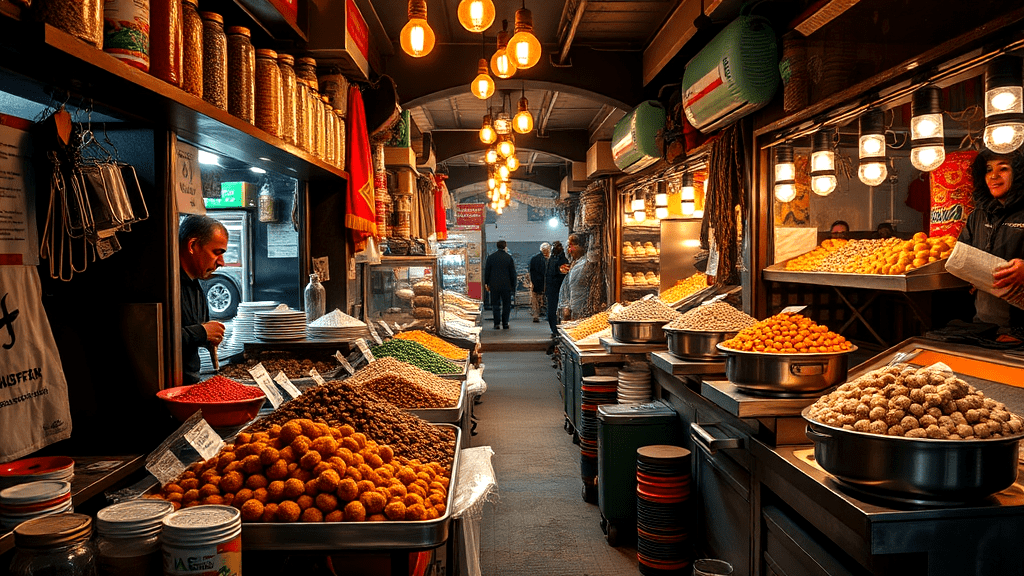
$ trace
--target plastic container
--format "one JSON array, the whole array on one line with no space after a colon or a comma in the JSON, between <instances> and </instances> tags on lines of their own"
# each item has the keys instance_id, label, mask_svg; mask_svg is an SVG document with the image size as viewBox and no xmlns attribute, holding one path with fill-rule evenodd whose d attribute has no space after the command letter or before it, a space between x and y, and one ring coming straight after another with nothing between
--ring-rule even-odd
<instances>
[{"instance_id":1,"label":"plastic container","mask_svg":"<svg viewBox=\"0 0 1024 576\"><path fill-rule=\"evenodd\" d=\"M94 576L96 571L94 550L90 542L92 531L92 520L89 515L66 513L30 520L22 523L14 529L16 551L10 565L10 575L15 576L41 576L45 575L74 576Z\"/></svg>"},{"instance_id":2,"label":"plastic container","mask_svg":"<svg viewBox=\"0 0 1024 576\"><path fill-rule=\"evenodd\" d=\"M288 54L278 54L278 61L281 77L281 110L281 138L288 144L296 145L296 123L297 105L296 101L297 83L294 68L294 57Z\"/></svg>"},{"instance_id":3,"label":"plastic container","mask_svg":"<svg viewBox=\"0 0 1024 576\"><path fill-rule=\"evenodd\" d=\"M44 0L38 3L37 16L43 21L99 49L103 49L104 33L104 8L105 2L101 0Z\"/></svg>"},{"instance_id":4,"label":"plastic container","mask_svg":"<svg viewBox=\"0 0 1024 576\"><path fill-rule=\"evenodd\" d=\"M203 96L203 44L204 28L202 18L198 10L198 0L182 0L183 41L182 46L182 89L200 98Z\"/></svg>"},{"instance_id":5,"label":"plastic container","mask_svg":"<svg viewBox=\"0 0 1024 576\"><path fill-rule=\"evenodd\" d=\"M256 56L255 71L255 125L269 134L280 138L281 132L281 116L282 80L281 73L278 63L278 56L276 51L268 49L259 49L254 51Z\"/></svg>"},{"instance_id":6,"label":"plastic container","mask_svg":"<svg viewBox=\"0 0 1024 576\"><path fill-rule=\"evenodd\" d=\"M200 12L203 24L203 100L223 110L228 110L228 81L227 77L228 59L227 39L223 24L223 17L219 14L211 12Z\"/></svg>"},{"instance_id":7,"label":"plastic container","mask_svg":"<svg viewBox=\"0 0 1024 576\"><path fill-rule=\"evenodd\" d=\"M240 576L242 567L241 522L240 511L230 506L210 505L201 505L180 510L163 518L162 545L165 576L196 576L202 574L220 574L226 576ZM196 559L202 559L201 563L197 563Z\"/></svg>"},{"instance_id":8,"label":"plastic container","mask_svg":"<svg viewBox=\"0 0 1024 576\"><path fill-rule=\"evenodd\" d=\"M159 540L163 518L174 511L174 506L169 502L156 499L138 499L112 505L102 509L96 515L96 538L94 543L98 576L160 576L163 571L163 557Z\"/></svg>"},{"instance_id":9,"label":"plastic container","mask_svg":"<svg viewBox=\"0 0 1024 576\"><path fill-rule=\"evenodd\" d=\"M304 290L304 306L307 325L325 314L326 298L325 290L320 281L317 273L311 273L310 280Z\"/></svg>"},{"instance_id":10,"label":"plastic container","mask_svg":"<svg viewBox=\"0 0 1024 576\"><path fill-rule=\"evenodd\" d=\"M180 87L182 82L183 45L182 12L182 0L150 0L150 74L174 86Z\"/></svg>"},{"instance_id":11,"label":"plastic container","mask_svg":"<svg viewBox=\"0 0 1024 576\"><path fill-rule=\"evenodd\" d=\"M104 9L104 33L103 50L116 58L143 71L148 71L150 62L149 54L150 46L150 9L148 0L107 0Z\"/></svg>"},{"instance_id":12,"label":"plastic container","mask_svg":"<svg viewBox=\"0 0 1024 576\"><path fill-rule=\"evenodd\" d=\"M251 124L255 124L255 51L251 43L251 34L248 28L240 26L233 26L226 29L228 45L228 111L233 115Z\"/></svg>"}]
</instances>

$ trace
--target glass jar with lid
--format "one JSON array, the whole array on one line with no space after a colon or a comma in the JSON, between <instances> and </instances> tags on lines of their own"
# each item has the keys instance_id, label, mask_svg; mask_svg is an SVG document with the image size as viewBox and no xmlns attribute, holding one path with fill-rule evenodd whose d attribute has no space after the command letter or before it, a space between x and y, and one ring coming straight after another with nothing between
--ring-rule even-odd
<instances>
[{"instance_id":1,"label":"glass jar with lid","mask_svg":"<svg viewBox=\"0 0 1024 576\"><path fill-rule=\"evenodd\" d=\"M255 124L255 51L251 43L251 33L247 27L239 26L232 26L227 28L228 58L228 111L233 115L251 124Z\"/></svg>"},{"instance_id":2,"label":"glass jar with lid","mask_svg":"<svg viewBox=\"0 0 1024 576\"><path fill-rule=\"evenodd\" d=\"M324 117L325 147L324 159L328 164L332 165L336 162L334 143L335 134L334 130L335 118L333 107L330 104L328 96L320 95L324 105Z\"/></svg>"},{"instance_id":3,"label":"glass jar with lid","mask_svg":"<svg viewBox=\"0 0 1024 576\"><path fill-rule=\"evenodd\" d=\"M203 97L203 41L204 29L202 19L198 10L198 0L182 0L182 37L182 89L197 97Z\"/></svg>"},{"instance_id":4,"label":"glass jar with lid","mask_svg":"<svg viewBox=\"0 0 1024 576\"><path fill-rule=\"evenodd\" d=\"M276 51L269 49L259 49L254 52L256 56L255 107L255 125L269 134L280 137L281 133L281 72L277 60L278 56Z\"/></svg>"},{"instance_id":5,"label":"glass jar with lid","mask_svg":"<svg viewBox=\"0 0 1024 576\"><path fill-rule=\"evenodd\" d=\"M294 57L288 54L278 54L278 62L282 80L281 84L282 92L281 104L282 109L281 120L281 137L287 143L296 145L296 118L297 110L296 101L297 83L294 68Z\"/></svg>"},{"instance_id":6,"label":"glass jar with lid","mask_svg":"<svg viewBox=\"0 0 1024 576\"><path fill-rule=\"evenodd\" d=\"M104 0L46 0L37 3L36 14L41 20L101 50L103 49L104 31Z\"/></svg>"},{"instance_id":7,"label":"glass jar with lid","mask_svg":"<svg viewBox=\"0 0 1024 576\"><path fill-rule=\"evenodd\" d=\"M296 60L295 71L297 76L305 80L314 91L319 92L319 85L316 72L317 63L315 59L310 57L301 57Z\"/></svg>"},{"instance_id":8,"label":"glass jar with lid","mask_svg":"<svg viewBox=\"0 0 1024 576\"><path fill-rule=\"evenodd\" d=\"M72 513L64 513L35 518L19 524L14 530L16 550L10 565L10 573L14 576L39 576L56 574L62 576L96 576L96 570L94 549L90 541L92 533L92 519L88 515Z\"/></svg>"},{"instance_id":9,"label":"glass jar with lid","mask_svg":"<svg viewBox=\"0 0 1024 576\"><path fill-rule=\"evenodd\" d=\"M223 17L219 14L211 12L201 12L204 30L203 39L203 99L213 105L223 110L228 110L228 48L226 35L223 24Z\"/></svg>"},{"instance_id":10,"label":"glass jar with lid","mask_svg":"<svg viewBox=\"0 0 1024 576\"><path fill-rule=\"evenodd\" d=\"M296 146L308 152L310 149L310 128L308 88L305 79L297 78L296 83L295 101L296 111L295 119L296 127Z\"/></svg>"},{"instance_id":11,"label":"glass jar with lid","mask_svg":"<svg viewBox=\"0 0 1024 576\"><path fill-rule=\"evenodd\" d=\"M316 91L310 90L309 96L310 104L312 134L311 141L312 149L311 151L314 156L323 159L324 155L324 117L323 102Z\"/></svg>"},{"instance_id":12,"label":"glass jar with lid","mask_svg":"<svg viewBox=\"0 0 1024 576\"><path fill-rule=\"evenodd\" d=\"M150 31L150 61L149 72L154 76L176 87L180 87L182 83L182 69L183 59L182 44L183 40L182 21L182 0L150 0Z\"/></svg>"},{"instance_id":13,"label":"glass jar with lid","mask_svg":"<svg viewBox=\"0 0 1024 576\"><path fill-rule=\"evenodd\" d=\"M335 109L336 120L335 124L336 134L335 142L336 148L336 166L342 170L346 170L346 160L345 156L346 152L345 140L346 142L345 119L341 110Z\"/></svg>"},{"instance_id":14,"label":"glass jar with lid","mask_svg":"<svg viewBox=\"0 0 1024 576\"><path fill-rule=\"evenodd\" d=\"M96 536L94 545L99 576L160 576L163 572L163 560L159 536L161 532L163 518L174 511L174 506L169 502L156 499L136 499L115 504L102 509L96 514Z\"/></svg>"}]
</instances>

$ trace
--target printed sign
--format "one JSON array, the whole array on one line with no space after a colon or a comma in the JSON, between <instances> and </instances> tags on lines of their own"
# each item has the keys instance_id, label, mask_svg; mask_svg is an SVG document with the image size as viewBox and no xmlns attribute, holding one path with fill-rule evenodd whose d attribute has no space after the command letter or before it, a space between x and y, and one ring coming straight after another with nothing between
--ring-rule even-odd
<instances>
[{"instance_id":1,"label":"printed sign","mask_svg":"<svg viewBox=\"0 0 1024 576\"><path fill-rule=\"evenodd\" d=\"M479 230L484 223L486 212L486 205L482 203L461 203L456 206L456 224L460 226L468 226L474 229Z\"/></svg>"},{"instance_id":2,"label":"printed sign","mask_svg":"<svg viewBox=\"0 0 1024 576\"><path fill-rule=\"evenodd\" d=\"M175 174L175 194L178 212L185 214L205 214L206 210L203 198L200 168L198 158L198 149L193 146L179 140L176 145L177 160Z\"/></svg>"},{"instance_id":3,"label":"printed sign","mask_svg":"<svg viewBox=\"0 0 1024 576\"><path fill-rule=\"evenodd\" d=\"M197 424L183 435L186 440L200 455L204 459L209 459L216 455L225 444L222 439L205 420L200 420Z\"/></svg>"},{"instance_id":4,"label":"printed sign","mask_svg":"<svg viewBox=\"0 0 1024 576\"><path fill-rule=\"evenodd\" d=\"M260 363L248 370L253 377L257 384L263 391L271 402L274 409L277 409L284 401L283 397L278 390L276 385L269 375L262 363Z\"/></svg>"},{"instance_id":5,"label":"printed sign","mask_svg":"<svg viewBox=\"0 0 1024 576\"><path fill-rule=\"evenodd\" d=\"M286 393L290 395L290 399L294 399L300 396L302 393L281 370L274 378L274 380Z\"/></svg>"},{"instance_id":6,"label":"printed sign","mask_svg":"<svg viewBox=\"0 0 1024 576\"><path fill-rule=\"evenodd\" d=\"M29 179L32 146L28 130L31 126L30 122L14 117L0 114L0 265L38 265L39 242L37 238L34 191Z\"/></svg>"},{"instance_id":7,"label":"printed sign","mask_svg":"<svg viewBox=\"0 0 1024 576\"><path fill-rule=\"evenodd\" d=\"M315 368L311 368L309 372L310 377L316 382L319 387L327 383L324 379Z\"/></svg>"}]
</instances>

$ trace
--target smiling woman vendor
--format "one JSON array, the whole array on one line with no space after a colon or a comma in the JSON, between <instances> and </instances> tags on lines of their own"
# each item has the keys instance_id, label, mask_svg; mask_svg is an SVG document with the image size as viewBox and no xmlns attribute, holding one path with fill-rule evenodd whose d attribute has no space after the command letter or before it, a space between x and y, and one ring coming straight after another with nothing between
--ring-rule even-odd
<instances>
[{"instance_id":1,"label":"smiling woman vendor","mask_svg":"<svg viewBox=\"0 0 1024 576\"><path fill-rule=\"evenodd\" d=\"M1024 284L1024 224L1024 153L1019 150L1007 155L1000 155L986 150L979 154L972 165L974 211L970 214L958 240L1005 259L1008 263L993 273L995 289ZM1024 311L987 292L976 291L976 320L1000 325L1001 340L1024 339Z\"/></svg>"}]
</instances>

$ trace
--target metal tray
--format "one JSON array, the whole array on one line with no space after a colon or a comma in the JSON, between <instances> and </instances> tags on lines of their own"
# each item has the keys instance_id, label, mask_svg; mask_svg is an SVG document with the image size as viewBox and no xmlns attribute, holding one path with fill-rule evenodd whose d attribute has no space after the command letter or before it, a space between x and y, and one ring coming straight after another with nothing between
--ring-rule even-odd
<instances>
[{"instance_id":1,"label":"metal tray","mask_svg":"<svg viewBox=\"0 0 1024 576\"><path fill-rule=\"evenodd\" d=\"M326 551L357 550L361 551L376 550L426 549L435 548L447 542L456 485L461 442L461 429L449 424L437 424L437 426L451 428L456 434L453 460L445 514L438 519L425 521L347 522L325 523L242 523L243 549L248 550L317 550Z\"/></svg>"},{"instance_id":2,"label":"metal tray","mask_svg":"<svg viewBox=\"0 0 1024 576\"><path fill-rule=\"evenodd\" d=\"M465 361L457 361L448 359L449 361L461 367L461 372L453 374L437 374L437 376L444 378L462 381L465 381L467 377L469 364L468 359Z\"/></svg>"},{"instance_id":3,"label":"metal tray","mask_svg":"<svg viewBox=\"0 0 1024 576\"><path fill-rule=\"evenodd\" d=\"M765 268L762 273L763 279L770 281L880 290L885 291L908 292L928 291L964 287L969 284L945 271L945 264L943 260L928 264L903 275L888 275L792 271L784 269L788 260Z\"/></svg>"},{"instance_id":4,"label":"metal tray","mask_svg":"<svg viewBox=\"0 0 1024 576\"><path fill-rule=\"evenodd\" d=\"M441 423L458 425L461 421L464 410L464 405L467 394L467 385L464 379L461 384L461 389L459 399L456 406L452 407L436 408L428 408L406 409L407 412L431 423Z\"/></svg>"}]
</instances>

